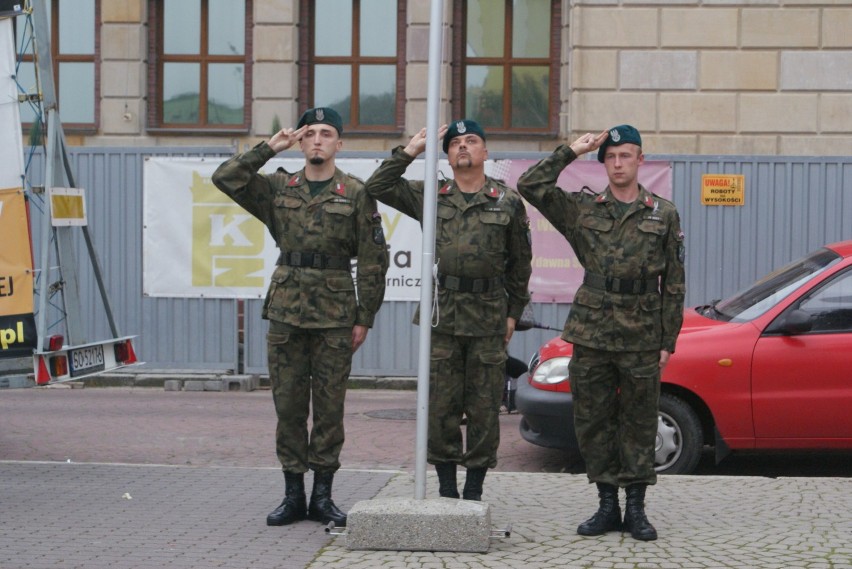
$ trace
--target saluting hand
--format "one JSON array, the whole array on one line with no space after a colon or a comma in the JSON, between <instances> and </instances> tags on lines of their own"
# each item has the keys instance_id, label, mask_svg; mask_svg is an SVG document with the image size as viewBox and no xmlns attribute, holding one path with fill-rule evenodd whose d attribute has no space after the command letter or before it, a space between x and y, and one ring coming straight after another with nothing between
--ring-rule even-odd
<instances>
[{"instance_id":1,"label":"saluting hand","mask_svg":"<svg viewBox=\"0 0 852 569\"><path fill-rule=\"evenodd\" d=\"M408 144L404 149L405 153L413 157L419 156L426 149L427 137L427 129L424 127L412 137ZM448 129L448 125L444 124L439 128L438 135L438 139L442 140Z\"/></svg>"},{"instance_id":2,"label":"saluting hand","mask_svg":"<svg viewBox=\"0 0 852 569\"><path fill-rule=\"evenodd\" d=\"M578 157L584 154L597 149L601 146L608 136L608 131L604 130L599 135L594 135L591 133L586 133L573 142L570 147Z\"/></svg>"},{"instance_id":3,"label":"saluting hand","mask_svg":"<svg viewBox=\"0 0 852 569\"><path fill-rule=\"evenodd\" d=\"M277 153L281 152L289 148L301 139L307 127L307 124L297 129L289 128L283 128L272 136L272 137L267 144Z\"/></svg>"}]
</instances>

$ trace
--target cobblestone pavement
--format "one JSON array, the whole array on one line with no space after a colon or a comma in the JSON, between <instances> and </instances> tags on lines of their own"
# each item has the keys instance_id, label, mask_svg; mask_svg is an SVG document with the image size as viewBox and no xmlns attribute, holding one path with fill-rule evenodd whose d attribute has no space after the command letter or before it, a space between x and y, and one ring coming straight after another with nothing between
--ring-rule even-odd
<instances>
[{"instance_id":1,"label":"cobblestone pavement","mask_svg":"<svg viewBox=\"0 0 852 569\"><path fill-rule=\"evenodd\" d=\"M783 478L720 476L667 476L649 490L647 512L660 534L659 541L643 543L616 532L590 539L575 535L576 525L594 511L597 499L583 474L544 472L540 452L517 436L517 415L501 415L503 433L498 470L488 474L483 499L491 505L494 527L513 526L510 538L495 539L487 554L347 550L344 536L328 536L319 524L307 521L281 528L265 526L265 514L279 502L284 484L273 454L274 413L268 392L234 393L167 392L152 388L0 390L0 569L69 568L102 569L173 568L422 569L602 567L607 568L852 568L852 479L839 477ZM413 497L414 392L360 390L347 397L347 440L334 488L335 501L345 510L358 501L378 497ZM437 495L436 479L428 473L427 496Z\"/></svg>"}]
</instances>

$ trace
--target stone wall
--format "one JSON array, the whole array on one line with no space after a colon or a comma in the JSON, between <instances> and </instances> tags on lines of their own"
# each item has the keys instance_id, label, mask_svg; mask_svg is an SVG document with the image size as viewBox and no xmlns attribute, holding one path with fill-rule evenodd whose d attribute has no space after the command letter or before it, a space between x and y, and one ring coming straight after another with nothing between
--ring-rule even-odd
<instances>
[{"instance_id":1,"label":"stone wall","mask_svg":"<svg viewBox=\"0 0 852 569\"><path fill-rule=\"evenodd\" d=\"M489 139L489 149L525 151L549 150L563 140L628 121L641 129L647 152L658 154L852 155L852 6L847 0L563 0L560 130L559 138ZM102 1L100 133L96 136L68 138L72 144L108 145L195 144L251 144L269 136L276 115L283 126L296 123L302 106L298 103L299 0L255 0L253 17L252 132L246 137L182 136L148 136L145 131L147 88L147 0L128 0L121 2ZM406 133L399 137L347 138L345 150L384 151L404 142L426 122L426 107L430 3L409 0L407 15ZM446 0L444 15L444 57L441 114L450 119L451 0Z\"/></svg>"},{"instance_id":2,"label":"stone wall","mask_svg":"<svg viewBox=\"0 0 852 569\"><path fill-rule=\"evenodd\" d=\"M848 155L852 150L852 14L849 2L800 0L736 1L732 0L628 1L574 0L569 19L570 52L566 54L570 72L570 87L563 96L564 130L575 134L622 122L632 122L641 130L650 150L657 153L710 154Z\"/></svg>"}]
</instances>

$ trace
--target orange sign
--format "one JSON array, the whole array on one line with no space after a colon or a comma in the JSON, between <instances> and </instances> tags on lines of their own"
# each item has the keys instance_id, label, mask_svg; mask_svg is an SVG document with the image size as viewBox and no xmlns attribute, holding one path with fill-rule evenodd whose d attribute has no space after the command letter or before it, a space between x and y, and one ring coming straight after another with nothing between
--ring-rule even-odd
<instances>
[{"instance_id":1,"label":"orange sign","mask_svg":"<svg viewBox=\"0 0 852 569\"><path fill-rule=\"evenodd\" d=\"M0 190L0 241L3 245L0 249L0 357L18 357L31 354L37 342L33 313L33 269L27 213L27 206L22 188Z\"/></svg>"},{"instance_id":2,"label":"orange sign","mask_svg":"<svg viewBox=\"0 0 852 569\"><path fill-rule=\"evenodd\" d=\"M702 175L702 186L701 197L703 205L744 205L744 175L708 174Z\"/></svg>"}]
</instances>

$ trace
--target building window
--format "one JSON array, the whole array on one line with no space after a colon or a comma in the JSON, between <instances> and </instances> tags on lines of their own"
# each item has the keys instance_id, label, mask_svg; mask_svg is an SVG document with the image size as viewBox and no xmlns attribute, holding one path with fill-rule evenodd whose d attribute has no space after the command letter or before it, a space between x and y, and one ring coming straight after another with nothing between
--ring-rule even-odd
<instances>
[{"instance_id":1,"label":"building window","mask_svg":"<svg viewBox=\"0 0 852 569\"><path fill-rule=\"evenodd\" d=\"M307 32L300 36L300 101L304 102L301 110L318 106L332 107L340 113L346 131L359 133L401 131L404 124L405 73L405 43L406 0L301 0L301 29Z\"/></svg>"},{"instance_id":2,"label":"building window","mask_svg":"<svg viewBox=\"0 0 852 569\"><path fill-rule=\"evenodd\" d=\"M251 0L149 0L150 25L149 60L149 130L223 132L248 130L250 118L246 101L250 101L250 52Z\"/></svg>"},{"instance_id":3,"label":"building window","mask_svg":"<svg viewBox=\"0 0 852 569\"><path fill-rule=\"evenodd\" d=\"M454 27L453 61L459 62L453 69L453 116L475 119L491 133L508 133L553 134L558 131L560 28L561 1L557 0L463 0L454 4Z\"/></svg>"},{"instance_id":4,"label":"building window","mask_svg":"<svg viewBox=\"0 0 852 569\"><path fill-rule=\"evenodd\" d=\"M49 41L58 109L64 130L70 132L94 132L97 127L99 88L99 71L95 63L99 56L100 0L47 0L48 20L50 31ZM16 18L16 47L20 60L17 72L18 83L23 90L31 94L37 93L32 26L27 20L28 16L20 16ZM22 122L30 126L40 121L38 106L25 102L21 107Z\"/></svg>"}]
</instances>

